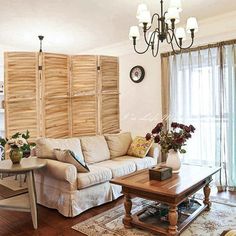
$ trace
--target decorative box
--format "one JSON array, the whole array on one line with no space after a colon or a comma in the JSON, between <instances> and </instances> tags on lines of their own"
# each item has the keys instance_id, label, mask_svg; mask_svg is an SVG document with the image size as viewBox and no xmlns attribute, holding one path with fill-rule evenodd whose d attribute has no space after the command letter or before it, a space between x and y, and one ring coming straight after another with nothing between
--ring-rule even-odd
<instances>
[{"instance_id":1,"label":"decorative box","mask_svg":"<svg viewBox=\"0 0 236 236\"><path fill-rule=\"evenodd\" d=\"M149 170L149 176L150 180L156 180L160 181L165 180L172 177L172 168L168 167L154 167L150 169Z\"/></svg>"}]
</instances>

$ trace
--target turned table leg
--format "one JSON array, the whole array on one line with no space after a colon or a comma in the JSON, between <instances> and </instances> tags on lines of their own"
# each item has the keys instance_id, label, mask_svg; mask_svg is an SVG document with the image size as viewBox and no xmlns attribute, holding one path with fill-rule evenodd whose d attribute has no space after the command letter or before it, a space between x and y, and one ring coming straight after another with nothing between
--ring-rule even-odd
<instances>
[{"instance_id":1,"label":"turned table leg","mask_svg":"<svg viewBox=\"0 0 236 236\"><path fill-rule=\"evenodd\" d=\"M169 224L168 231L168 235L172 236L177 235L178 235L177 224L178 220L178 216L177 207L175 206L171 206L169 210L168 217L170 225Z\"/></svg>"},{"instance_id":2,"label":"turned table leg","mask_svg":"<svg viewBox=\"0 0 236 236\"><path fill-rule=\"evenodd\" d=\"M131 195L125 194L124 199L125 215L124 220L123 218L123 223L125 228L132 228L131 222L132 222L131 210L132 208L132 202L130 196Z\"/></svg>"},{"instance_id":3,"label":"turned table leg","mask_svg":"<svg viewBox=\"0 0 236 236\"><path fill-rule=\"evenodd\" d=\"M207 208L205 209L210 210L211 206L211 203L209 198L211 190L209 184L208 184L204 187L203 191L204 189L204 198L203 202L206 206L207 204Z\"/></svg>"}]
</instances>

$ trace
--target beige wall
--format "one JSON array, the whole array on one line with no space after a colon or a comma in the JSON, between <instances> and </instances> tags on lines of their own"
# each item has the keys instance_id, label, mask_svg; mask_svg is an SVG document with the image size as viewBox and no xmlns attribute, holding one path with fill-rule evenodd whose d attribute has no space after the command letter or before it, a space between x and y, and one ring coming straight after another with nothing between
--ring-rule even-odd
<instances>
[{"instance_id":1,"label":"beige wall","mask_svg":"<svg viewBox=\"0 0 236 236\"><path fill-rule=\"evenodd\" d=\"M141 55L132 54L128 55L120 56L120 88L121 96L120 94L121 128L123 130L130 130L134 134L145 135L157 122L161 120L161 100L160 65L160 61L159 57L154 58L149 54ZM144 67L145 71L145 77L143 81L139 83L135 83L130 80L129 73L131 68L136 65L140 65Z\"/></svg>"}]
</instances>

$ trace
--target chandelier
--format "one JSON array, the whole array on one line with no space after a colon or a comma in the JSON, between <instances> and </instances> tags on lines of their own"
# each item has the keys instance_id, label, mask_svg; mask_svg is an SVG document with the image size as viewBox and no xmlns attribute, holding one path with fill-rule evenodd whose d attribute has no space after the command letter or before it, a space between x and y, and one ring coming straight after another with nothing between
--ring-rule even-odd
<instances>
[{"instance_id":1,"label":"chandelier","mask_svg":"<svg viewBox=\"0 0 236 236\"><path fill-rule=\"evenodd\" d=\"M183 41L186 40L186 36L185 29L181 27L176 28L176 24L180 23L180 17L179 13L182 11L182 7L181 0L171 0L169 5L168 11L164 12L163 9L163 0L161 0L161 11L160 16L158 13L154 13L151 18L151 13L147 8L147 4L140 4L138 7L137 14L136 16L139 21L139 26L142 27L143 32L144 40L147 46L144 51L138 51L136 47L137 40L140 38L139 27L137 26L130 26L129 37L133 42L134 49L136 53L141 54L145 54L150 48L154 57L158 55L160 43L166 42L171 45L173 52L176 53L175 45L181 50L189 49L193 45L195 33L198 31L198 24L196 18L192 17L188 18L186 28L187 33L190 33L191 37L191 41L189 46L185 47L183 45Z\"/></svg>"}]
</instances>

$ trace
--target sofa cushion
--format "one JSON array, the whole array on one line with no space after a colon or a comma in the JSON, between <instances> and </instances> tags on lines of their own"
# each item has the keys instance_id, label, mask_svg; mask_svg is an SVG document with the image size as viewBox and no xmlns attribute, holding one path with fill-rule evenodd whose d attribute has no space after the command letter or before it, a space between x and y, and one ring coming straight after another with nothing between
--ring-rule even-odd
<instances>
[{"instance_id":1,"label":"sofa cushion","mask_svg":"<svg viewBox=\"0 0 236 236\"><path fill-rule=\"evenodd\" d=\"M134 162L126 159L113 158L115 159L104 161L99 163L93 164L100 167L110 168L108 169L110 169L112 173L112 177L114 178L118 177L123 176L136 171L136 166Z\"/></svg>"},{"instance_id":2,"label":"sofa cushion","mask_svg":"<svg viewBox=\"0 0 236 236\"><path fill-rule=\"evenodd\" d=\"M122 156L126 154L132 141L131 133L129 132L124 132L126 133L114 134L110 134L104 135L108 145L110 152L111 158Z\"/></svg>"},{"instance_id":3,"label":"sofa cushion","mask_svg":"<svg viewBox=\"0 0 236 236\"><path fill-rule=\"evenodd\" d=\"M85 162L90 164L99 162L110 159L110 154L107 143L104 137L105 136L92 136L90 137L82 137L81 140L81 144L85 160Z\"/></svg>"},{"instance_id":4,"label":"sofa cushion","mask_svg":"<svg viewBox=\"0 0 236 236\"><path fill-rule=\"evenodd\" d=\"M152 167L153 166L157 164L157 159L156 159L152 157L147 156L143 158L139 158L131 156L121 156L123 157L118 157L115 159L120 160L128 160L134 162L136 166L136 169L139 170Z\"/></svg>"},{"instance_id":5,"label":"sofa cushion","mask_svg":"<svg viewBox=\"0 0 236 236\"><path fill-rule=\"evenodd\" d=\"M48 138L40 138L36 140L36 153L37 157L42 158L52 159L57 160L56 156L53 150L54 149L67 149L73 151L75 154L76 155L80 156L83 161L84 161L84 157L82 152L80 140L79 138L58 139Z\"/></svg>"},{"instance_id":6,"label":"sofa cushion","mask_svg":"<svg viewBox=\"0 0 236 236\"><path fill-rule=\"evenodd\" d=\"M78 189L81 189L98 184L108 181L112 179L112 173L110 169L109 168L101 167L102 166L89 165L90 172L86 173L78 173L77 184L78 182Z\"/></svg>"},{"instance_id":7,"label":"sofa cushion","mask_svg":"<svg viewBox=\"0 0 236 236\"><path fill-rule=\"evenodd\" d=\"M153 139L148 140L144 137L137 136L133 141L131 144L127 153L127 155L132 156L138 157L142 158L146 156L154 141L153 140Z\"/></svg>"},{"instance_id":8,"label":"sofa cushion","mask_svg":"<svg viewBox=\"0 0 236 236\"><path fill-rule=\"evenodd\" d=\"M78 172L82 173L86 173L89 172L89 168L79 155L75 155L75 153L70 150L68 150L54 149L54 150L57 160L63 162L71 164L75 166Z\"/></svg>"}]
</instances>

